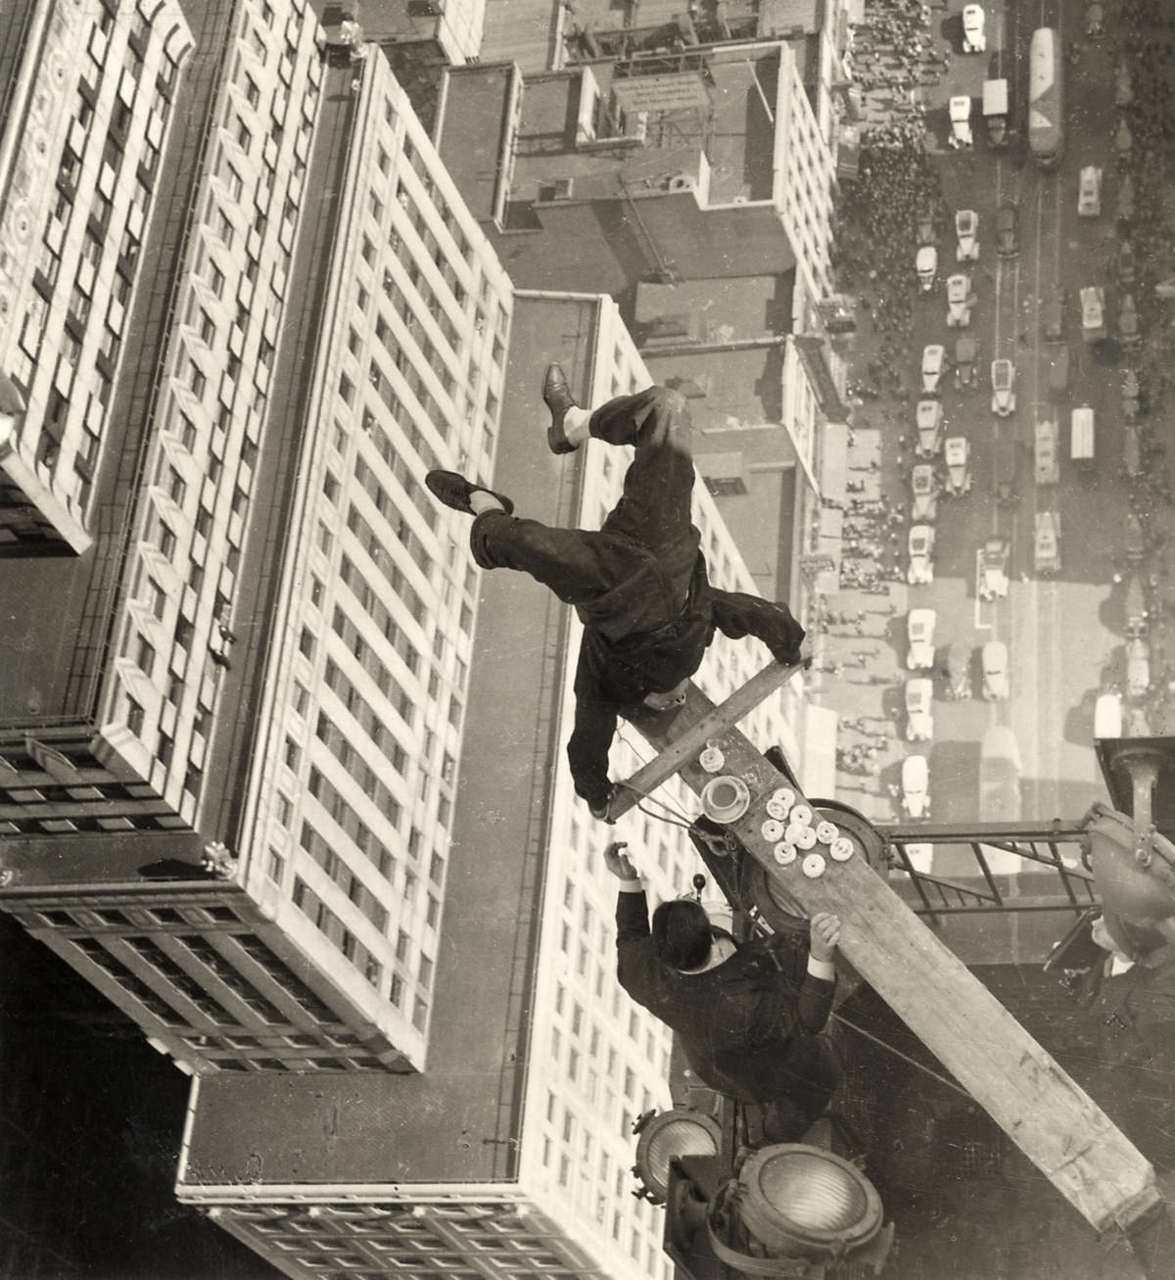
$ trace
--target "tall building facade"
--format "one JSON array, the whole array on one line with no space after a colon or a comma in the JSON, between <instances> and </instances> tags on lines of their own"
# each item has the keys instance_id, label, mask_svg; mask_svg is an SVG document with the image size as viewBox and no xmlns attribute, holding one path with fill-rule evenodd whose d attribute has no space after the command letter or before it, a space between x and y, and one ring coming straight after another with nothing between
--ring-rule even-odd
<instances>
[{"instance_id":1,"label":"tall building facade","mask_svg":"<svg viewBox=\"0 0 1175 1280\"><path fill-rule=\"evenodd\" d=\"M142 338L131 369L113 387L114 416L127 409L122 434L101 459L93 549L78 557L6 563L0 594L24 622L26 642L0 678L1 905L95 983L187 1070L418 1069L424 1065L475 614L476 572L458 537L458 516L438 512L422 487L423 472L437 464L493 472L512 288L381 55L326 61L318 22L301 4L264 3L211 6L176 102L193 120L163 159L168 216L151 225L142 252L158 273L130 328Z\"/></svg>"},{"instance_id":2,"label":"tall building facade","mask_svg":"<svg viewBox=\"0 0 1175 1280\"><path fill-rule=\"evenodd\" d=\"M172 0L120 6L115 0L28 0L7 9L3 36L5 67L0 139L0 374L10 380L8 402L0 415L0 555L79 554L92 547L94 480L110 427L111 398L140 275L139 256L160 180L160 158L172 128L175 84L194 41L179 4Z\"/></svg>"},{"instance_id":3,"label":"tall building facade","mask_svg":"<svg viewBox=\"0 0 1175 1280\"><path fill-rule=\"evenodd\" d=\"M467 703L462 786L455 807L446 909L452 919L438 958L427 1070L418 1076L297 1078L269 1073L195 1080L177 1187L182 1200L214 1212L217 1221L291 1275L393 1275L398 1267L431 1276L541 1274L669 1279L672 1267L661 1251L662 1212L632 1195L633 1122L645 1109L668 1104L670 1031L624 995L615 978L615 882L602 863L607 841L625 838L656 899L687 892L700 865L680 821L697 806L678 781L658 792L658 801L610 828L593 820L574 793L566 758L579 627L572 612L524 575L498 570L481 577L477 645ZM649 376L612 300L598 295L521 294L515 298L502 436L492 482L515 499L519 514L553 523L595 528L619 495L630 452L595 443L569 459L549 454L539 390L547 361L563 362L580 402L593 404L647 385ZM749 574L705 487L698 485L693 513L715 584L751 590ZM717 639L696 679L715 698L721 698L771 659L758 642ZM762 748L778 741L795 759L803 690L798 683L756 710L745 729ZM631 730L621 730L609 766L614 779L631 775L645 752Z\"/></svg>"}]
</instances>

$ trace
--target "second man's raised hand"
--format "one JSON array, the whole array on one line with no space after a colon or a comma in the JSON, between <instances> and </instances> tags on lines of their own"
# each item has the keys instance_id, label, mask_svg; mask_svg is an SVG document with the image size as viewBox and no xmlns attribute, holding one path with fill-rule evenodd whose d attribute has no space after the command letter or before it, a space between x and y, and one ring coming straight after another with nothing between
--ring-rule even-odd
<instances>
[{"instance_id":1,"label":"second man's raised hand","mask_svg":"<svg viewBox=\"0 0 1175 1280\"><path fill-rule=\"evenodd\" d=\"M820 961L831 961L834 957L840 940L841 922L837 915L821 911L813 916L810 923L810 953L813 959Z\"/></svg>"}]
</instances>

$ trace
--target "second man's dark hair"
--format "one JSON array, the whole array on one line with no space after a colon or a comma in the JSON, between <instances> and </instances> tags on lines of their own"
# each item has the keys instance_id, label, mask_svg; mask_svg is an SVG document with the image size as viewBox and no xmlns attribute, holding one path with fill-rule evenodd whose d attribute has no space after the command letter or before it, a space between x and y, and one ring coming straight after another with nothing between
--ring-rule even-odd
<instances>
[{"instance_id":1,"label":"second man's dark hair","mask_svg":"<svg viewBox=\"0 0 1175 1280\"><path fill-rule=\"evenodd\" d=\"M712 939L710 922L704 909L698 902L688 899L676 899L659 904L653 913L651 931L655 949L660 959L676 969L696 969L709 959Z\"/></svg>"}]
</instances>

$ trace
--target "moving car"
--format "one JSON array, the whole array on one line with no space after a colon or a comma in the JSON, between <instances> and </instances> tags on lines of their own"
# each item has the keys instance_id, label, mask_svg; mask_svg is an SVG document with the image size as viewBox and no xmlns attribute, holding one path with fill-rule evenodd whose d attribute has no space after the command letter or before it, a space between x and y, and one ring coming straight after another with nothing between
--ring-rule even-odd
<instances>
[{"instance_id":1,"label":"moving car","mask_svg":"<svg viewBox=\"0 0 1175 1280\"><path fill-rule=\"evenodd\" d=\"M999 416L1004 417L1010 416L1016 409L1016 399L1014 391L1015 368L1011 359L1001 358L991 362L992 411Z\"/></svg>"},{"instance_id":2,"label":"moving car","mask_svg":"<svg viewBox=\"0 0 1175 1280\"><path fill-rule=\"evenodd\" d=\"M963 9L963 36L962 53L981 53L986 51L985 16L983 8L977 4L966 4Z\"/></svg>"},{"instance_id":3,"label":"moving car","mask_svg":"<svg viewBox=\"0 0 1175 1280\"><path fill-rule=\"evenodd\" d=\"M1133 101L1132 79L1128 63L1124 57L1118 63L1115 82L1115 105L1119 107L1126 107L1131 105Z\"/></svg>"},{"instance_id":4,"label":"moving car","mask_svg":"<svg viewBox=\"0 0 1175 1280\"><path fill-rule=\"evenodd\" d=\"M998 206L996 214L996 250L998 255L1004 257L1015 256L1018 252L1018 209L1016 203L1006 199Z\"/></svg>"},{"instance_id":5,"label":"moving car","mask_svg":"<svg viewBox=\"0 0 1175 1280\"><path fill-rule=\"evenodd\" d=\"M1050 395L1054 398L1059 398L1064 394L1068 386L1069 368L1069 351L1067 346L1058 346L1050 349L1047 354L1048 364L1048 387Z\"/></svg>"},{"instance_id":6,"label":"moving car","mask_svg":"<svg viewBox=\"0 0 1175 1280\"><path fill-rule=\"evenodd\" d=\"M1138 344L1141 340L1137 311L1132 294L1125 293L1121 296L1118 325L1120 341L1126 346L1132 346Z\"/></svg>"},{"instance_id":7,"label":"moving car","mask_svg":"<svg viewBox=\"0 0 1175 1280\"><path fill-rule=\"evenodd\" d=\"M1130 285L1136 281L1136 262L1132 243L1128 240L1122 240L1119 245L1117 256L1117 277L1119 285Z\"/></svg>"},{"instance_id":8,"label":"moving car","mask_svg":"<svg viewBox=\"0 0 1175 1280\"><path fill-rule=\"evenodd\" d=\"M923 399L918 402L916 410L916 428L918 434L916 452L920 455L932 455L938 453L941 447L942 427L944 416L942 403L935 399Z\"/></svg>"},{"instance_id":9,"label":"moving car","mask_svg":"<svg viewBox=\"0 0 1175 1280\"><path fill-rule=\"evenodd\" d=\"M1009 697L1008 648L1002 641L992 640L983 645L982 652L983 693L984 698L991 701L1003 701Z\"/></svg>"},{"instance_id":10,"label":"moving car","mask_svg":"<svg viewBox=\"0 0 1175 1280\"><path fill-rule=\"evenodd\" d=\"M1129 421L1124 424L1123 455L1123 468L1129 478L1133 479L1138 477L1141 473L1141 444L1137 425L1133 421Z\"/></svg>"},{"instance_id":11,"label":"moving car","mask_svg":"<svg viewBox=\"0 0 1175 1280\"><path fill-rule=\"evenodd\" d=\"M928 792L929 776L928 762L923 755L907 756L903 761L901 772L902 806L909 818L918 819L927 817L929 813L929 796Z\"/></svg>"},{"instance_id":12,"label":"moving car","mask_svg":"<svg viewBox=\"0 0 1175 1280\"><path fill-rule=\"evenodd\" d=\"M958 497L971 491L972 479L970 468L970 446L966 437L957 436L948 438L945 442L945 460L947 468L946 491Z\"/></svg>"},{"instance_id":13,"label":"moving car","mask_svg":"<svg viewBox=\"0 0 1175 1280\"><path fill-rule=\"evenodd\" d=\"M982 89L982 112L986 122L990 145L994 148L1001 148L1008 143L1009 107L1008 79L1002 77L985 80Z\"/></svg>"},{"instance_id":14,"label":"moving car","mask_svg":"<svg viewBox=\"0 0 1175 1280\"><path fill-rule=\"evenodd\" d=\"M935 232L936 216L934 202L927 201L920 206L918 213L918 218L916 226L916 232L919 243L925 245L931 244L936 238Z\"/></svg>"},{"instance_id":15,"label":"moving car","mask_svg":"<svg viewBox=\"0 0 1175 1280\"><path fill-rule=\"evenodd\" d=\"M1037 421L1034 432L1034 479L1038 486L1057 485L1060 479L1059 464L1059 430L1056 422L1049 419Z\"/></svg>"},{"instance_id":16,"label":"moving car","mask_svg":"<svg viewBox=\"0 0 1175 1280\"><path fill-rule=\"evenodd\" d=\"M972 101L969 95L957 95L950 98L948 107L951 126L951 135L947 143L954 149L969 149L974 145L970 119Z\"/></svg>"},{"instance_id":17,"label":"moving car","mask_svg":"<svg viewBox=\"0 0 1175 1280\"><path fill-rule=\"evenodd\" d=\"M930 523L936 519L938 486L933 465L926 462L913 466L911 477L911 485L913 496L910 520L921 523Z\"/></svg>"},{"instance_id":18,"label":"moving car","mask_svg":"<svg viewBox=\"0 0 1175 1280\"><path fill-rule=\"evenodd\" d=\"M915 262L915 270L923 292L929 292L933 286L937 270L937 250L934 246L924 245L917 250Z\"/></svg>"},{"instance_id":19,"label":"moving car","mask_svg":"<svg viewBox=\"0 0 1175 1280\"><path fill-rule=\"evenodd\" d=\"M960 389L965 386L969 387L975 385L975 370L978 357L978 345L974 339L969 337L960 337L956 340L955 349L955 376L956 386Z\"/></svg>"},{"instance_id":20,"label":"moving car","mask_svg":"<svg viewBox=\"0 0 1175 1280\"><path fill-rule=\"evenodd\" d=\"M907 618L908 638L909 644L907 665L910 670L927 670L933 668L935 659L934 638L937 616L933 608L917 608L909 611Z\"/></svg>"},{"instance_id":21,"label":"moving car","mask_svg":"<svg viewBox=\"0 0 1175 1280\"><path fill-rule=\"evenodd\" d=\"M1100 167L1089 165L1082 168L1079 175L1077 211L1080 217L1099 217L1101 212L1102 171Z\"/></svg>"},{"instance_id":22,"label":"moving car","mask_svg":"<svg viewBox=\"0 0 1175 1280\"><path fill-rule=\"evenodd\" d=\"M935 539L934 527L925 523L911 526L908 537L908 549L910 561L907 572L907 581L912 585L933 583L933 555Z\"/></svg>"},{"instance_id":23,"label":"moving car","mask_svg":"<svg viewBox=\"0 0 1175 1280\"><path fill-rule=\"evenodd\" d=\"M949 277L947 283L947 296L948 306L947 323L948 327L966 327L970 325L972 307L976 299L971 294L971 278L965 273L956 273Z\"/></svg>"},{"instance_id":24,"label":"moving car","mask_svg":"<svg viewBox=\"0 0 1175 1280\"><path fill-rule=\"evenodd\" d=\"M1133 182L1129 174L1125 174L1122 179L1118 188L1116 208L1116 219L1120 222L1128 223L1133 220L1135 212L1135 191Z\"/></svg>"},{"instance_id":25,"label":"moving car","mask_svg":"<svg viewBox=\"0 0 1175 1280\"><path fill-rule=\"evenodd\" d=\"M1060 518L1058 512L1048 511L1037 511L1034 520L1034 569L1037 574L1043 576L1052 576L1058 574L1061 569L1059 550Z\"/></svg>"},{"instance_id":26,"label":"moving car","mask_svg":"<svg viewBox=\"0 0 1175 1280\"><path fill-rule=\"evenodd\" d=\"M905 689L905 707L907 718L906 738L908 742L929 741L933 736L933 721L932 710L933 684L931 679L923 677L906 680Z\"/></svg>"},{"instance_id":27,"label":"moving car","mask_svg":"<svg viewBox=\"0 0 1175 1280\"><path fill-rule=\"evenodd\" d=\"M1126 545L1126 556L1129 561L1136 563L1144 559L1146 552L1146 541L1140 520L1136 513L1132 511L1127 514L1125 521Z\"/></svg>"},{"instance_id":28,"label":"moving car","mask_svg":"<svg viewBox=\"0 0 1175 1280\"><path fill-rule=\"evenodd\" d=\"M981 572L979 586L979 598L986 601L1007 598L1009 583L1007 573L1007 567L1010 555L1010 544L1008 540L997 536L987 539L981 554Z\"/></svg>"},{"instance_id":29,"label":"moving car","mask_svg":"<svg viewBox=\"0 0 1175 1280\"><path fill-rule=\"evenodd\" d=\"M957 262L972 261L979 260L979 243L977 238L978 224L978 216L974 210L966 209L955 212L955 224L957 239L956 258Z\"/></svg>"},{"instance_id":30,"label":"moving car","mask_svg":"<svg viewBox=\"0 0 1175 1280\"><path fill-rule=\"evenodd\" d=\"M1150 684L1149 647L1147 640L1138 637L1128 639L1126 646L1126 680L1128 696L1138 698L1146 694Z\"/></svg>"},{"instance_id":31,"label":"moving car","mask_svg":"<svg viewBox=\"0 0 1175 1280\"><path fill-rule=\"evenodd\" d=\"M1129 418L1135 417L1140 413L1141 403L1141 384L1136 370L1128 368L1123 373L1121 389L1121 399L1123 415Z\"/></svg>"},{"instance_id":32,"label":"moving car","mask_svg":"<svg viewBox=\"0 0 1175 1280\"><path fill-rule=\"evenodd\" d=\"M1046 341L1053 342L1061 341L1063 337L1064 299L1064 290L1060 287L1056 287L1049 294L1041 312L1042 331Z\"/></svg>"},{"instance_id":33,"label":"moving car","mask_svg":"<svg viewBox=\"0 0 1175 1280\"><path fill-rule=\"evenodd\" d=\"M923 391L928 394L935 394L938 390L945 361L945 348L940 344L931 344L924 347L922 356L921 369Z\"/></svg>"},{"instance_id":34,"label":"moving car","mask_svg":"<svg viewBox=\"0 0 1175 1280\"><path fill-rule=\"evenodd\" d=\"M972 650L964 641L956 641L949 646L946 656L946 673L948 685L948 697L957 700L969 699L972 695L971 678Z\"/></svg>"},{"instance_id":35,"label":"moving car","mask_svg":"<svg viewBox=\"0 0 1175 1280\"><path fill-rule=\"evenodd\" d=\"M1080 291L1082 314L1082 328L1085 341L1092 342L1104 339L1106 335L1104 324L1104 289L1099 286L1085 286Z\"/></svg>"},{"instance_id":36,"label":"moving car","mask_svg":"<svg viewBox=\"0 0 1175 1280\"><path fill-rule=\"evenodd\" d=\"M1095 39L1101 37L1104 33L1104 12L1102 4L1097 0L1091 0L1086 9L1085 33L1088 38Z\"/></svg>"}]
</instances>

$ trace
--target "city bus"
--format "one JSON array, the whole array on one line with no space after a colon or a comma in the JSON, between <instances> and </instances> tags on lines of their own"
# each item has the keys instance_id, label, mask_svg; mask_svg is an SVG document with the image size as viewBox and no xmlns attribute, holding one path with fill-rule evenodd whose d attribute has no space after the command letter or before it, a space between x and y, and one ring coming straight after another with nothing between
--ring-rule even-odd
<instances>
[{"instance_id":1,"label":"city bus","mask_svg":"<svg viewBox=\"0 0 1175 1280\"><path fill-rule=\"evenodd\" d=\"M1029 60L1030 74L1028 104L1028 135L1030 150L1042 168L1052 168L1060 158L1063 142L1063 100L1062 63L1059 37L1055 28L1041 27L1034 32L1031 41Z\"/></svg>"}]
</instances>

